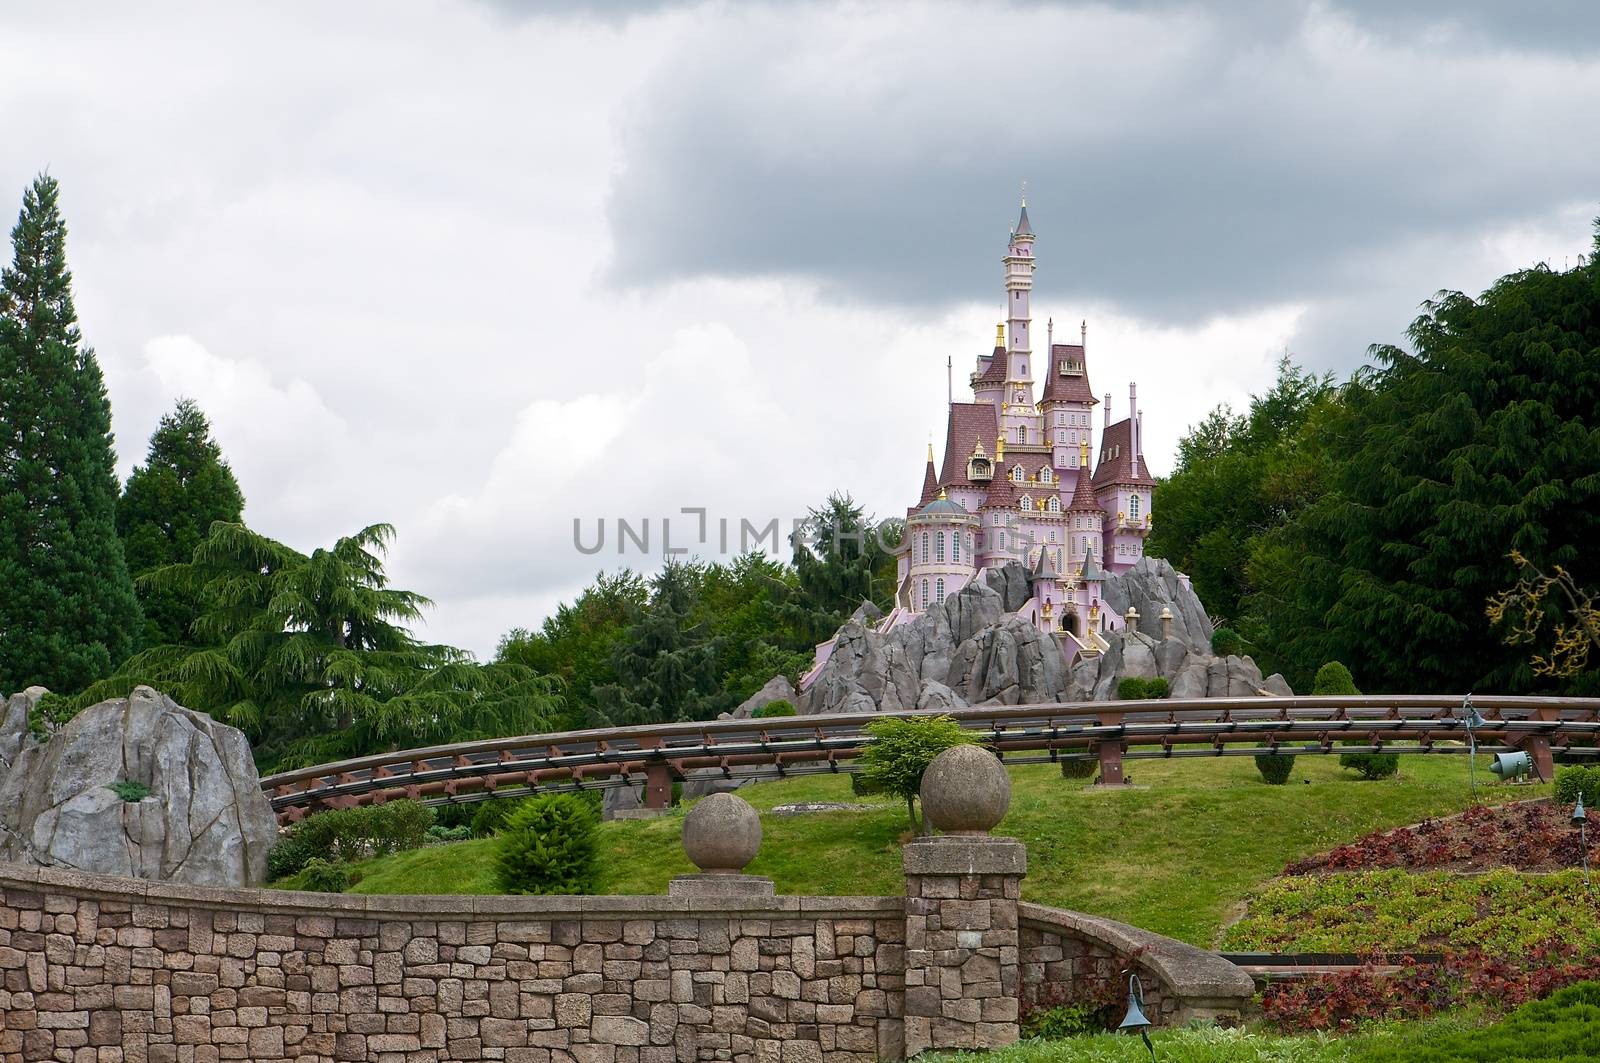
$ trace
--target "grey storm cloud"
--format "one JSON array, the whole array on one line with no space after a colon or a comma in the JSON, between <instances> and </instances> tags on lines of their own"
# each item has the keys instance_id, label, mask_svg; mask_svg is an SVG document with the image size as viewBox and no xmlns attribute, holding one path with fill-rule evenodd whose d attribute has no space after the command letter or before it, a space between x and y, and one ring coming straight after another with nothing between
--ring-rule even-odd
<instances>
[{"instance_id":1,"label":"grey storm cloud","mask_svg":"<svg viewBox=\"0 0 1600 1063\"><path fill-rule=\"evenodd\" d=\"M832 297L924 306L980 297L994 285L1021 178L1028 179L1030 217L1039 236L1040 284L1166 322L1362 290L1367 264L1409 244L1469 239L1499 227L1533 225L1600 197L1600 110L1600 64L1571 54L1574 41L1594 42L1600 4L1521 5L1514 20L1499 5L1255 4L1216 6L1151 3L1127 5L924 6L879 19L852 7L814 15L802 26L752 10L696 36L658 72L623 128L626 165L614 183L609 211L615 250L611 279L625 287L707 276L765 275L814 280ZM1408 311L1432 290L1411 293Z\"/></svg>"}]
</instances>

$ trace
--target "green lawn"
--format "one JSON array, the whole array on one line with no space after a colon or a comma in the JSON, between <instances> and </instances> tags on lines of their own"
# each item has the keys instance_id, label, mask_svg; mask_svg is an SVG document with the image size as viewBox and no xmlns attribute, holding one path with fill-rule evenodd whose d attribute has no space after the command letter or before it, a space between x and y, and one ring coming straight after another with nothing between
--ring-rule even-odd
<instances>
[{"instance_id":1,"label":"green lawn","mask_svg":"<svg viewBox=\"0 0 1600 1063\"><path fill-rule=\"evenodd\" d=\"M1330 757L1301 757L1288 786L1262 784L1249 757L1129 762L1135 787L1118 793L1094 790L1046 765L1013 767L1013 806L997 832L1018 837L1028 845L1030 870L1024 885L1024 899L1108 916L1204 946L1213 946L1233 907L1290 861L1378 830L1460 810L1467 806L1466 765L1462 757L1405 757L1398 778L1362 782ZM797 816L763 815L764 844L749 872L773 877L780 892L811 894L895 894L904 888L898 864L906 811L894 800L852 797L848 776L812 776L749 787L739 792L759 810L808 799L870 804L870 810ZM495 893L488 842L474 841L414 851L358 866L363 876L354 893ZM691 870L679 845L681 813L651 821L620 821L603 825L605 888L610 893L664 893L670 877ZM1493 786L1480 758L1480 796L1490 801L1542 797L1550 788Z\"/></svg>"}]
</instances>

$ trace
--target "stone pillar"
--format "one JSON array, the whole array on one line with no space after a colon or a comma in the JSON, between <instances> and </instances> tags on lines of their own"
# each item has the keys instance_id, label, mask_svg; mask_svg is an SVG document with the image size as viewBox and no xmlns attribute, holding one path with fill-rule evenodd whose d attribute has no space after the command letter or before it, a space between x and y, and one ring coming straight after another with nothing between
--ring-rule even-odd
<instances>
[{"instance_id":1,"label":"stone pillar","mask_svg":"<svg viewBox=\"0 0 1600 1063\"><path fill-rule=\"evenodd\" d=\"M1171 638L1172 634L1172 625L1175 618L1174 617L1169 606L1163 606L1159 619L1161 627L1161 636L1163 640Z\"/></svg>"},{"instance_id":2,"label":"stone pillar","mask_svg":"<svg viewBox=\"0 0 1600 1063\"><path fill-rule=\"evenodd\" d=\"M980 747L968 744L944 751L925 771L921 793L924 817L944 834L915 840L905 847L906 915L904 1038L908 1058L928 1049L991 1049L1011 1044L1019 1040L1018 1011L1020 983L1018 911L1021 880L1026 872L1026 847L1013 839L989 836L988 830L1000 822L1009 803L1010 781L998 759Z\"/></svg>"}]
</instances>

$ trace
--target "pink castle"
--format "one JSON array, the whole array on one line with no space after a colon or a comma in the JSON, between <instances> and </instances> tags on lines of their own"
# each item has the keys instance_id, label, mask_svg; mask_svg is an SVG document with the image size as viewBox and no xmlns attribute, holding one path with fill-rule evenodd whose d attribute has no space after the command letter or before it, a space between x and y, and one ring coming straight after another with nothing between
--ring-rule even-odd
<instances>
[{"instance_id":1,"label":"pink castle","mask_svg":"<svg viewBox=\"0 0 1600 1063\"><path fill-rule=\"evenodd\" d=\"M1135 385L1130 384L1128 417L1111 423L1111 395L1107 393L1097 461L1091 471L1094 395L1088 377L1085 324L1077 344L1055 344L1051 324L1042 356L1032 348L1030 298L1034 268L1033 237L1025 202L1003 259L1008 321L998 328L994 350L980 356L970 378L973 402L950 402L942 466L936 468L930 443L919 504L907 510L906 535L898 557L896 606L879 628L888 629L937 605L984 571L1015 561L1027 565L1034 595L1017 613L1057 638L1066 657L1101 649L1100 633L1121 628L1125 620L1101 603L1102 582L1139 562L1151 524L1152 477L1145 461Z\"/></svg>"}]
</instances>

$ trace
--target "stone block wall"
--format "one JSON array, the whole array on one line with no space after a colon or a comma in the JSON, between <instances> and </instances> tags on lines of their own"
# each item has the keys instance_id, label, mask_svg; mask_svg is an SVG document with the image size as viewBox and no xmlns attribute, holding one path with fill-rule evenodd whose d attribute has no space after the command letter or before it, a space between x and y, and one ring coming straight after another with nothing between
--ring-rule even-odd
<instances>
[{"instance_id":1,"label":"stone block wall","mask_svg":"<svg viewBox=\"0 0 1600 1063\"><path fill-rule=\"evenodd\" d=\"M668 1063L675 1060L737 1060L772 1063L891 1059L901 1056L904 914L900 898L773 898L726 901L699 897L429 898L330 896L262 891L212 891L7 867L0 883L0 1061L42 1060L213 1063L220 1060L503 1061L510 1063Z\"/></svg>"}]
</instances>

